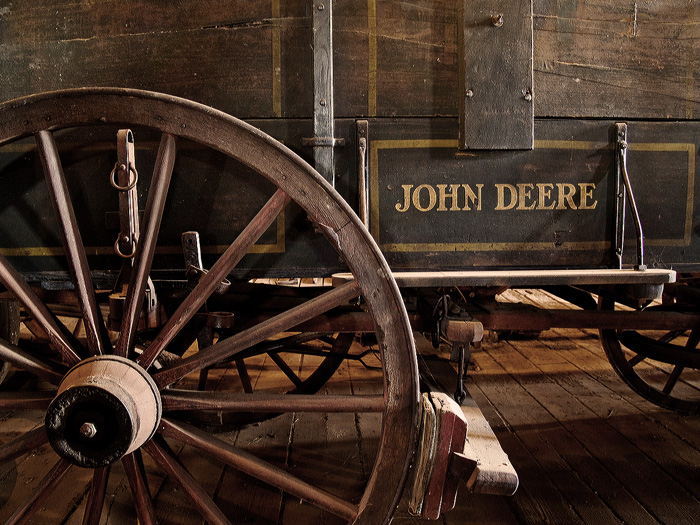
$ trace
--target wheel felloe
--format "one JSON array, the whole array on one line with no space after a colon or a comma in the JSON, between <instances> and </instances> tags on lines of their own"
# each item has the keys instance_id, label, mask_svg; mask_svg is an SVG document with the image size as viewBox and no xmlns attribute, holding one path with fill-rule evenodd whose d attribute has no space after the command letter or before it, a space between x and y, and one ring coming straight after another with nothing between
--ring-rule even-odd
<instances>
[{"instance_id":1,"label":"wheel felloe","mask_svg":"<svg viewBox=\"0 0 700 525\"><path fill-rule=\"evenodd\" d=\"M156 431L161 415L161 404L159 392L150 375L132 361L115 356L98 356L81 362L68 372L46 414L45 423L50 444L61 457L78 466L95 468L107 466L143 445Z\"/></svg>"}]
</instances>

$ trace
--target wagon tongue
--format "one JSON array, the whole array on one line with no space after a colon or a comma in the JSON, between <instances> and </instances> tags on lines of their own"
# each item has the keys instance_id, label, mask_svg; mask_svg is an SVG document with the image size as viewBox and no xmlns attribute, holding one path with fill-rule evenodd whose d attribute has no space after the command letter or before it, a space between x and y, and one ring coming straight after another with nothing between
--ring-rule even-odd
<instances>
[{"instance_id":1,"label":"wagon tongue","mask_svg":"<svg viewBox=\"0 0 700 525\"><path fill-rule=\"evenodd\" d=\"M458 405L451 397L443 393L424 393L421 399L421 417L420 440L413 471L413 478L409 494L409 510L412 514L431 519L438 519L440 515L454 508L459 484L463 479L469 492L511 496L516 491L519 482L517 474L480 411L468 396L463 406Z\"/></svg>"}]
</instances>

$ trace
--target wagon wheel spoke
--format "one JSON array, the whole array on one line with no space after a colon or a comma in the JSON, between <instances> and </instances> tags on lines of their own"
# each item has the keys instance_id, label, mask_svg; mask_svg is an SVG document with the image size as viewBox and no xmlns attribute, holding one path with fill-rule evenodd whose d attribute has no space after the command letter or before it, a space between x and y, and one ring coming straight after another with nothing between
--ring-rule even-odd
<instances>
[{"instance_id":1,"label":"wagon wheel spoke","mask_svg":"<svg viewBox=\"0 0 700 525\"><path fill-rule=\"evenodd\" d=\"M34 514L45 500L53 491L72 465L66 460L60 459L41 481L26 501L15 512L7 521L6 525L19 523Z\"/></svg>"},{"instance_id":2,"label":"wagon wheel spoke","mask_svg":"<svg viewBox=\"0 0 700 525\"><path fill-rule=\"evenodd\" d=\"M235 364L239 379L242 387L245 393L249 394L253 392L253 390L248 370L243 359L235 359Z\"/></svg>"},{"instance_id":3,"label":"wagon wheel spoke","mask_svg":"<svg viewBox=\"0 0 700 525\"><path fill-rule=\"evenodd\" d=\"M163 447L158 444L155 440L150 440L143 448L154 460L162 470L170 476L180 487L190 500L195 507L205 519L208 523L223 524L229 524L229 521L200 485L188 471Z\"/></svg>"},{"instance_id":4,"label":"wagon wheel spoke","mask_svg":"<svg viewBox=\"0 0 700 525\"><path fill-rule=\"evenodd\" d=\"M360 294L358 285L353 281L327 292L285 312L277 315L249 329L243 331L179 362L175 365L158 372L153 375L157 384L163 388L181 379L192 372L198 371L206 367L229 358L255 344L281 333L349 301Z\"/></svg>"},{"instance_id":5,"label":"wagon wheel spoke","mask_svg":"<svg viewBox=\"0 0 700 525\"><path fill-rule=\"evenodd\" d=\"M634 367L645 360L646 359L645 355L637 354L630 358L628 362L631 367Z\"/></svg>"},{"instance_id":6,"label":"wagon wheel spoke","mask_svg":"<svg viewBox=\"0 0 700 525\"><path fill-rule=\"evenodd\" d=\"M671 372L666 383L665 384L662 391L666 394L670 394L673 390L686 367L681 365L676 365ZM697 348L698 343L700 343L700 330L692 330L685 345L685 350L692 351Z\"/></svg>"},{"instance_id":7,"label":"wagon wheel spoke","mask_svg":"<svg viewBox=\"0 0 700 525\"><path fill-rule=\"evenodd\" d=\"M161 395L164 411L189 410L213 410L245 412L266 412L271 413L294 412L344 413L382 412L386 407L383 395L323 395L311 396L299 394L257 394L253 396L246 393L218 392L205 392L175 389L166 389Z\"/></svg>"},{"instance_id":8,"label":"wagon wheel spoke","mask_svg":"<svg viewBox=\"0 0 700 525\"><path fill-rule=\"evenodd\" d=\"M673 330L675 331L670 331L665 334L658 339L658 341L663 342L670 342L672 341L684 333L684 331L682 330Z\"/></svg>"},{"instance_id":9,"label":"wagon wheel spoke","mask_svg":"<svg viewBox=\"0 0 700 525\"><path fill-rule=\"evenodd\" d=\"M35 449L37 449L49 441L45 429L43 425L22 435L7 443L3 444L0 448L0 464L13 460Z\"/></svg>"},{"instance_id":10,"label":"wagon wheel spoke","mask_svg":"<svg viewBox=\"0 0 700 525\"><path fill-rule=\"evenodd\" d=\"M95 525L99 523L104 502L109 474L110 467L102 467L94 470L86 507L83 517L83 525Z\"/></svg>"},{"instance_id":11,"label":"wagon wheel spoke","mask_svg":"<svg viewBox=\"0 0 700 525\"><path fill-rule=\"evenodd\" d=\"M4 340L0 339L0 360L10 363L18 368L29 372L46 381L56 384L62 379L63 373L49 364L44 362L18 347Z\"/></svg>"},{"instance_id":12,"label":"wagon wheel spoke","mask_svg":"<svg viewBox=\"0 0 700 525\"><path fill-rule=\"evenodd\" d=\"M288 379L293 383L295 387L299 387L302 385L302 381L294 371L290 367L278 353L271 353L269 355L272 360Z\"/></svg>"},{"instance_id":13,"label":"wagon wheel spoke","mask_svg":"<svg viewBox=\"0 0 700 525\"><path fill-rule=\"evenodd\" d=\"M83 315L82 319L85 325L88 349L91 355L105 354L111 346L104 321L97 304L93 283L88 264L86 255L65 179L55 141L51 132L43 130L34 135L55 211L58 218L64 248L68 262L71 275L76 288Z\"/></svg>"},{"instance_id":14,"label":"wagon wheel spoke","mask_svg":"<svg viewBox=\"0 0 700 525\"><path fill-rule=\"evenodd\" d=\"M307 353L307 348L306 343L318 339L330 344L324 338L320 338L318 334L314 333L304 333L302 334L296 334L279 338L270 341L266 341L255 345L239 355L240 358L247 358L264 354L268 354L278 352L294 352L302 354Z\"/></svg>"},{"instance_id":15,"label":"wagon wheel spoke","mask_svg":"<svg viewBox=\"0 0 700 525\"><path fill-rule=\"evenodd\" d=\"M180 305L148 349L136 360L140 365L147 369L162 351L199 310L200 308L253 245L275 220L290 200L288 196L282 190L277 190L271 198L228 248L209 271L201 278L196 286L188 296Z\"/></svg>"},{"instance_id":16,"label":"wagon wheel spoke","mask_svg":"<svg viewBox=\"0 0 700 525\"><path fill-rule=\"evenodd\" d=\"M670 394L677 383L679 378L685 367L678 365L676 365L673 369L667 381L662 390L664 394Z\"/></svg>"},{"instance_id":17,"label":"wagon wheel spoke","mask_svg":"<svg viewBox=\"0 0 700 525\"><path fill-rule=\"evenodd\" d=\"M0 392L0 410L21 410L46 409L55 396L55 392L45 392L41 391L33 392L21 392Z\"/></svg>"},{"instance_id":18,"label":"wagon wheel spoke","mask_svg":"<svg viewBox=\"0 0 700 525\"><path fill-rule=\"evenodd\" d=\"M312 485L283 470L264 461L219 439L191 426L183 424L178 424L163 418L161 428L162 435L173 438L192 446L206 453L212 457L238 470L308 502L323 510L350 521L354 520L358 514L358 506Z\"/></svg>"},{"instance_id":19,"label":"wagon wheel spoke","mask_svg":"<svg viewBox=\"0 0 700 525\"><path fill-rule=\"evenodd\" d=\"M0 255L0 280L5 287L10 290L44 331L49 338L52 345L59 353L68 365L73 365L80 361L78 349L79 345L63 325L53 314L4 256Z\"/></svg>"},{"instance_id":20,"label":"wagon wheel spoke","mask_svg":"<svg viewBox=\"0 0 700 525\"><path fill-rule=\"evenodd\" d=\"M348 352L355 338L355 333L339 333L334 341L325 341L332 346L329 354L327 354L324 360L318 367L304 382L302 386L288 393L305 393L303 394L315 393L335 372L339 367L343 358Z\"/></svg>"},{"instance_id":21,"label":"wagon wheel spoke","mask_svg":"<svg viewBox=\"0 0 700 525\"><path fill-rule=\"evenodd\" d=\"M166 201L176 155L175 137L165 132L161 139L142 224L139 239L134 258L134 265L125 302L125 312L122 320L120 336L115 351L117 355L125 357L129 355L134 346L138 323L145 296L145 292L155 251L156 243Z\"/></svg>"},{"instance_id":22,"label":"wagon wheel spoke","mask_svg":"<svg viewBox=\"0 0 700 525\"><path fill-rule=\"evenodd\" d=\"M142 463L136 451L124 457L122 461L130 488L139 523L145 525L156 525L155 513L143 469Z\"/></svg>"}]
</instances>

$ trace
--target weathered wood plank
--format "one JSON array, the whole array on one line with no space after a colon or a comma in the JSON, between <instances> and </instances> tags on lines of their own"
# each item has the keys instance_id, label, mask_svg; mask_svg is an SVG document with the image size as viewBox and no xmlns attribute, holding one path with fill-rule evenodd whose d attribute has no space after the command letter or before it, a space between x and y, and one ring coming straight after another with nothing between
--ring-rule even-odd
<instances>
[{"instance_id":1,"label":"weathered wood plank","mask_svg":"<svg viewBox=\"0 0 700 525\"><path fill-rule=\"evenodd\" d=\"M535 78L537 115L562 116L604 115L614 117L639 118L695 118L700 108L700 85L696 74L700 67L700 57L698 53L700 5L681 1L651 2L556 2L544 0L535 3Z\"/></svg>"},{"instance_id":2,"label":"weathered wood plank","mask_svg":"<svg viewBox=\"0 0 700 525\"><path fill-rule=\"evenodd\" d=\"M215 501L224 513L234 523L258 520L267 523L276 523L279 519L282 508L282 492L252 477L227 467L219 484ZM244 426L237 433L233 444L283 469L287 462L288 444L293 430L294 418L292 413L286 413L270 420ZM260 367L248 366L254 391L265 390L272 383L278 384L280 372L268 356L264 356Z\"/></svg>"},{"instance_id":3,"label":"weathered wood plank","mask_svg":"<svg viewBox=\"0 0 700 525\"><path fill-rule=\"evenodd\" d=\"M508 370L515 370L510 362L504 364L503 353L513 351L500 343L503 348L496 351L490 349L487 355L480 353L473 357L482 371L474 377L475 383L503 415L512 434L503 442L504 436L495 429L504 449L508 454L520 477L521 485L511 501L514 511L521 520L543 519L566 520L589 522L593 517L595 522L615 520L611 510L596 497L593 490L579 479L570 475L572 468L567 461L568 456L588 455L566 429L562 422L554 417L531 392L530 385L521 384L518 373L509 377ZM546 382L551 380L543 376L531 380ZM514 446L517 441L516 450L508 445ZM499 356L494 359L494 351ZM565 518L566 513L572 514ZM522 447L519 453L517 447Z\"/></svg>"},{"instance_id":4,"label":"weathered wood plank","mask_svg":"<svg viewBox=\"0 0 700 525\"><path fill-rule=\"evenodd\" d=\"M3 99L76 85L116 85L160 90L205 102L242 117L311 117L313 91L311 2L271 0L267 2L212 0L187 4L164 3L155 7L143 0L79 3L64 1L36 2L30 7L5 6L0 13L4 31L0 37L0 71L5 79ZM700 57L698 52L700 5L683 0L620 3L614 0L567 2L534 0L534 106L536 116L683 119L695 119L700 109ZM458 82L458 3L447 0L369 1L360 3L337 2L334 20L336 117L457 115L459 103Z\"/></svg>"}]
</instances>

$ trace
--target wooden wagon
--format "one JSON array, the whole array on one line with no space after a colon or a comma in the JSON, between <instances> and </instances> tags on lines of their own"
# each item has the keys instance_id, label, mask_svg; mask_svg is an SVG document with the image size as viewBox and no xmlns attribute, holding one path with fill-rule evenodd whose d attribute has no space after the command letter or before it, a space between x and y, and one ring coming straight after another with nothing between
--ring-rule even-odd
<instances>
[{"instance_id":1,"label":"wooden wagon","mask_svg":"<svg viewBox=\"0 0 700 525\"><path fill-rule=\"evenodd\" d=\"M124 469L139 521L153 522L154 513L142 460L142 451L177 484L207 522L226 522L226 504L214 500L178 459L172 443L182 444L304 501L289 516L372 524L389 521L413 461L414 511L433 516L451 507L460 475L475 490L513 492L518 482L509 464L502 471L468 451L467 423L443 396L421 396L413 332L450 344L458 372L456 399L464 402L463 379L471 348L485 330L535 333L553 327L596 327L615 371L640 395L666 408L698 413L698 324L696 274L699 264L695 183L700 100L697 5L683 1L650 2L517 0L212 1L165 3L132 0L124 2L3 2L0 6L0 67L6 103L0 106L0 280L3 284L1 356L6 368L33 378L29 388L2 393L0 406L42 421L6 437L0 456L6 463L37 449L58 457L32 489L4 506L10 521L55 518L41 505L67 474L80 481L83 523L100 523L110 470ZM347 494L328 481L345 478L344 461L330 449L309 455L329 472L257 456L222 437L222 431L281 414L338 417L361 438L371 420L381 433L361 441L352 489ZM542 287L581 307L577 310L539 310L501 305L496 295L509 287ZM332 380L338 368L371 368L371 381L340 389ZM374 351L362 354L353 342L358 335Z\"/></svg>"}]
</instances>

